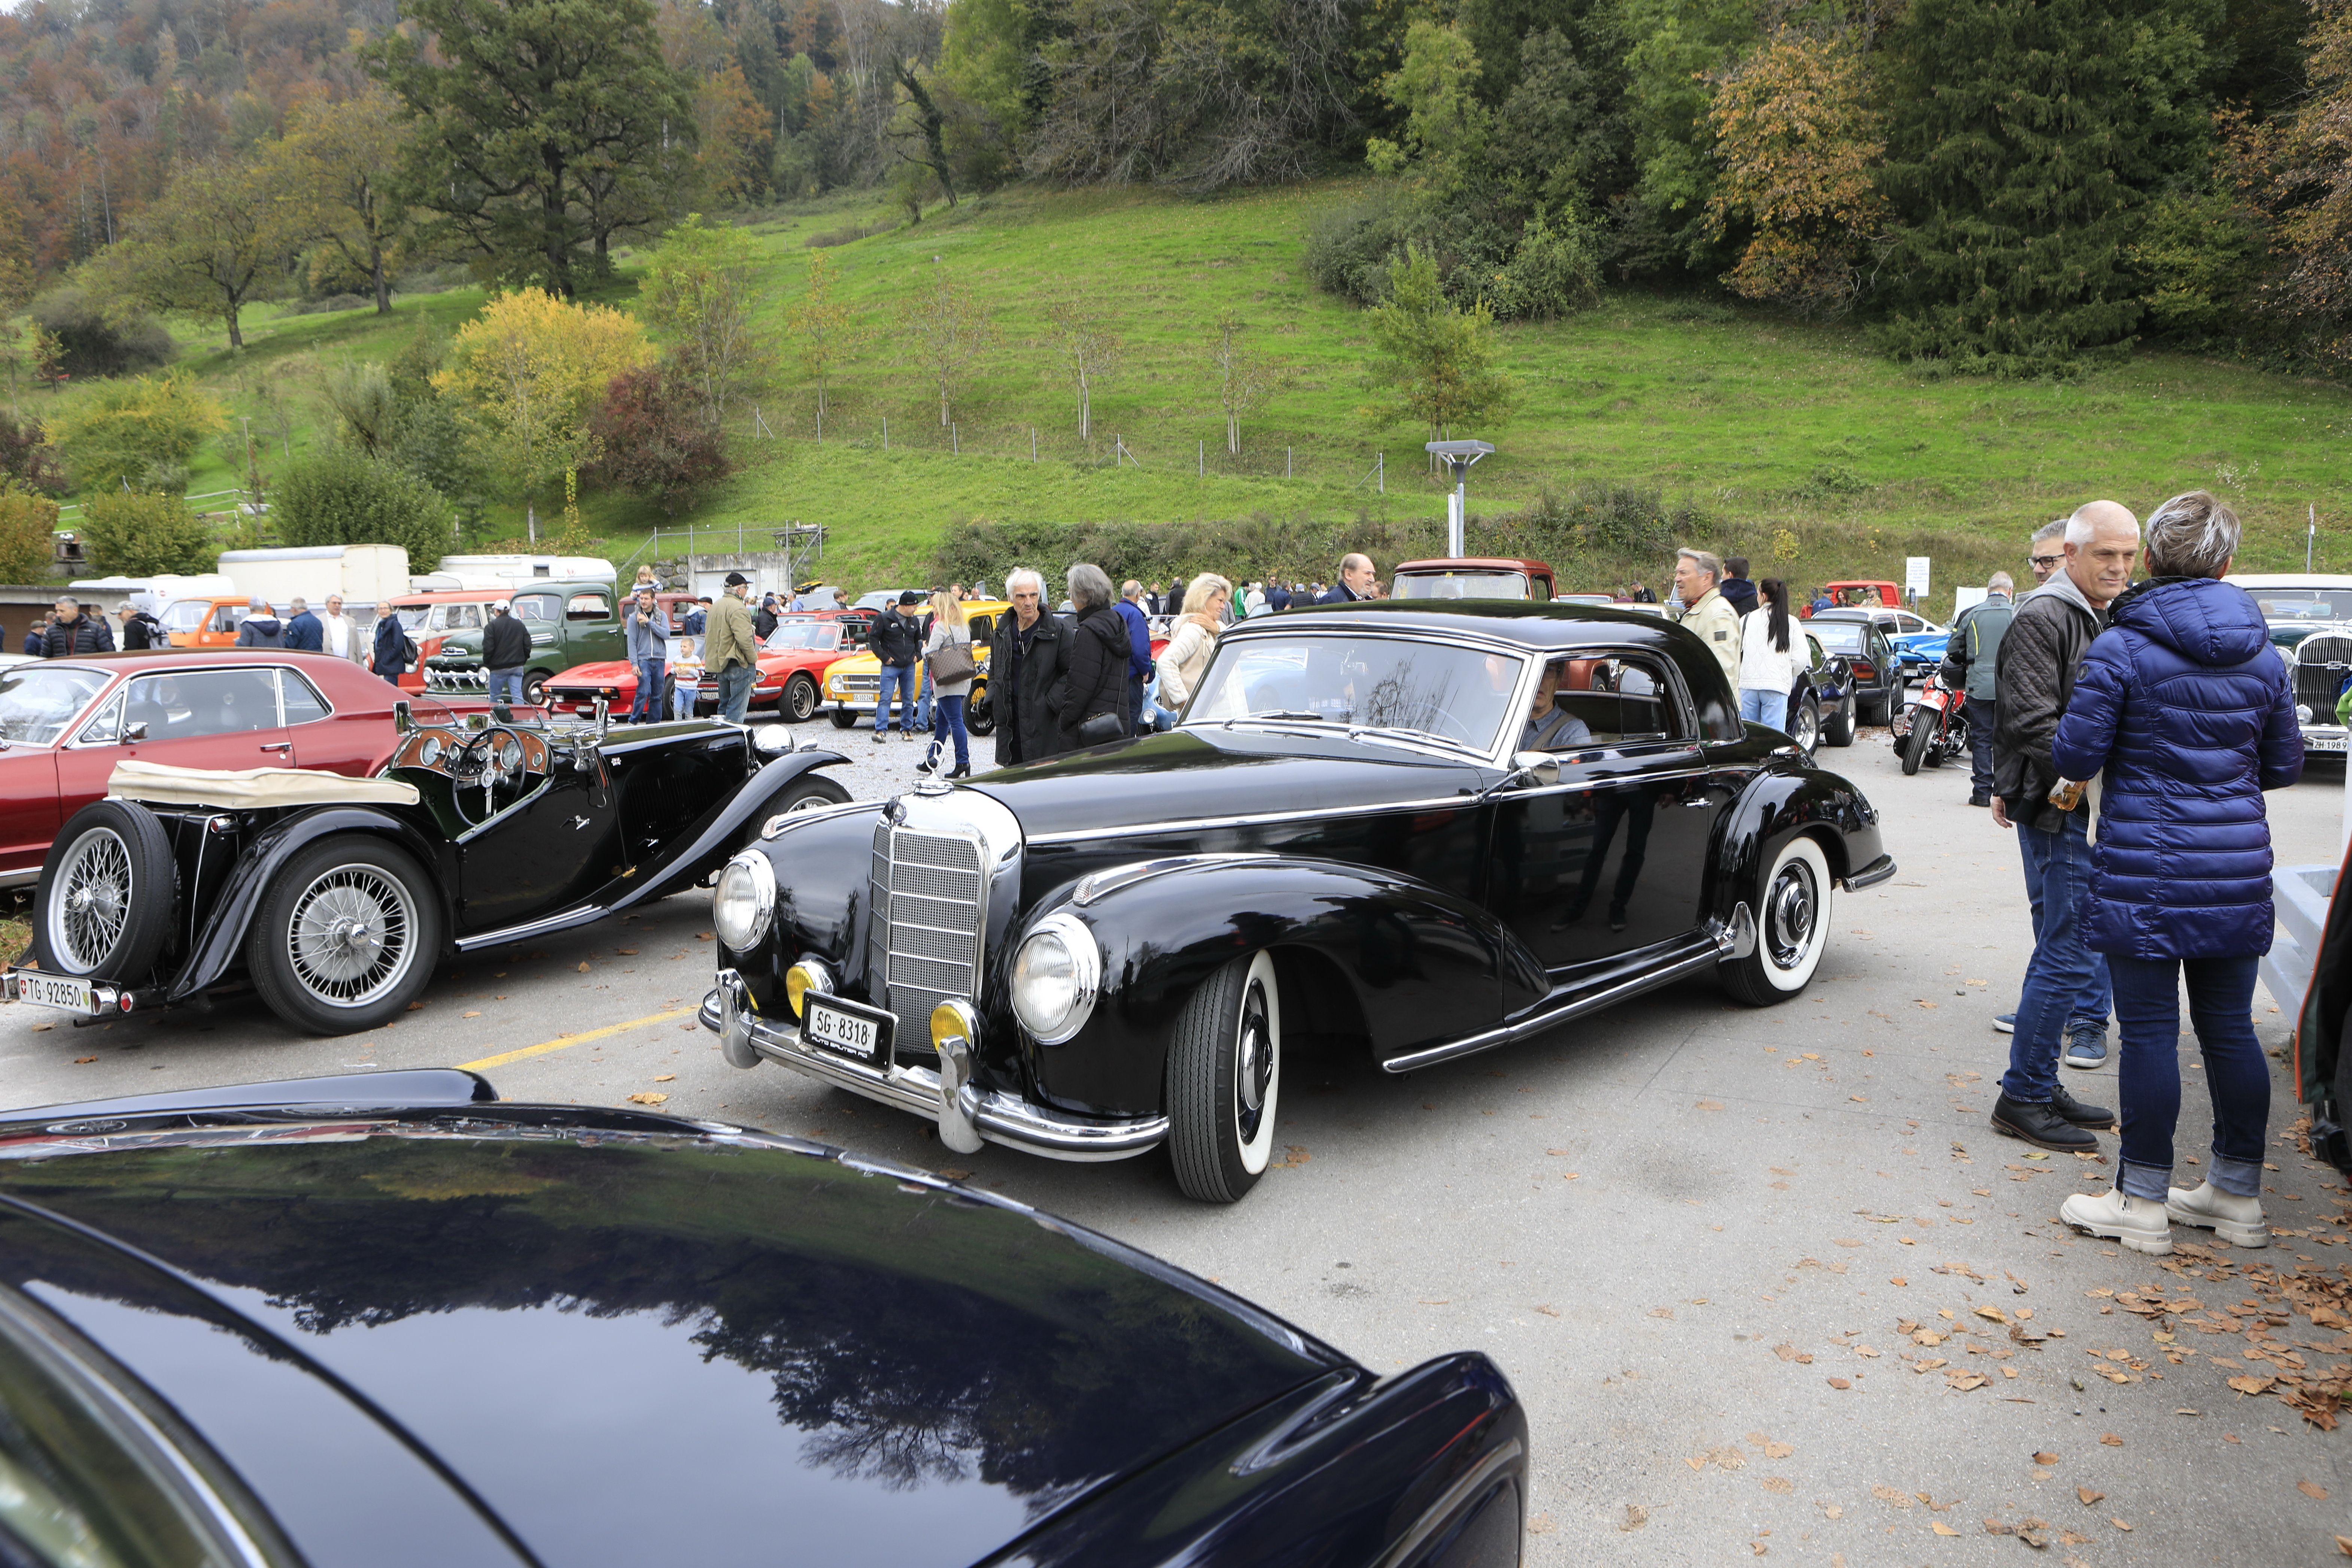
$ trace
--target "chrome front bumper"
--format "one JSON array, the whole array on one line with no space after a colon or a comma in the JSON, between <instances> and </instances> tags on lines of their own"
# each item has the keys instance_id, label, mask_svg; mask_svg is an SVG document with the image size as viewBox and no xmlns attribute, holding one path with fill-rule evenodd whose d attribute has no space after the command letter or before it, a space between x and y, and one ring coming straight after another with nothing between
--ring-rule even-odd
<instances>
[{"instance_id":1,"label":"chrome front bumper","mask_svg":"<svg viewBox=\"0 0 2352 1568\"><path fill-rule=\"evenodd\" d=\"M941 1048L940 1068L891 1064L885 1069L803 1044L797 1022L773 1022L756 1014L740 973L723 968L698 1011L700 1024L719 1036L730 1065L748 1068L770 1060L890 1106L936 1121L942 1142L952 1151L971 1152L984 1140L1042 1156L1073 1162L1110 1161L1144 1153L1165 1140L1169 1124L1165 1115L1119 1120L1082 1118L1045 1110L1016 1096L971 1084L971 1045L951 1037Z\"/></svg>"},{"instance_id":2,"label":"chrome front bumper","mask_svg":"<svg viewBox=\"0 0 2352 1568\"><path fill-rule=\"evenodd\" d=\"M429 691L485 692L489 689L487 670L479 666L467 669L437 668L428 666L424 672L425 689Z\"/></svg>"}]
</instances>

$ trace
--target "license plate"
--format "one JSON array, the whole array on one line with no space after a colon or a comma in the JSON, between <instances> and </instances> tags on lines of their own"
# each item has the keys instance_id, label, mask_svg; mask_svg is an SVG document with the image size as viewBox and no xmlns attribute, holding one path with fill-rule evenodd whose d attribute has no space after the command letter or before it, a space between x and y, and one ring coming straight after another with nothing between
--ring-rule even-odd
<instances>
[{"instance_id":1,"label":"license plate","mask_svg":"<svg viewBox=\"0 0 2352 1568\"><path fill-rule=\"evenodd\" d=\"M893 1016L877 1010L821 996L812 992L803 995L803 1044L881 1068L888 1064Z\"/></svg>"},{"instance_id":2,"label":"license plate","mask_svg":"<svg viewBox=\"0 0 2352 1568\"><path fill-rule=\"evenodd\" d=\"M29 1004L87 1015L95 1012L90 984L87 981L20 971L14 976L16 999Z\"/></svg>"},{"instance_id":3,"label":"license plate","mask_svg":"<svg viewBox=\"0 0 2352 1568\"><path fill-rule=\"evenodd\" d=\"M2347 736L2341 733L2330 735L2309 734L2304 735L2304 746L2308 751L2333 752L2347 752Z\"/></svg>"}]
</instances>

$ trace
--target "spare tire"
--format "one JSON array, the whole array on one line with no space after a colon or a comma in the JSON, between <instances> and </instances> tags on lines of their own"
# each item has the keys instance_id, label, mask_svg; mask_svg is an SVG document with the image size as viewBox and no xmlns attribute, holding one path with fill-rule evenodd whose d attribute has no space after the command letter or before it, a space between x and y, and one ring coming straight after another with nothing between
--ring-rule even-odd
<instances>
[{"instance_id":1,"label":"spare tire","mask_svg":"<svg viewBox=\"0 0 2352 1568\"><path fill-rule=\"evenodd\" d=\"M33 951L39 967L46 973L100 981L138 983L149 978L173 925L177 906L176 865L167 836L153 814L132 802L101 798L75 814L51 845L40 875L34 920Z\"/></svg>"}]
</instances>

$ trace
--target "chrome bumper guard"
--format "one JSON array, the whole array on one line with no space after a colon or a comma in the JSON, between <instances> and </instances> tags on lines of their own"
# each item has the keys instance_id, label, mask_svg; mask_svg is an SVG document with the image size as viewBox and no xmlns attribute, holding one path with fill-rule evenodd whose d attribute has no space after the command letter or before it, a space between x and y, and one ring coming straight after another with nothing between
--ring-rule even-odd
<instances>
[{"instance_id":1,"label":"chrome bumper guard","mask_svg":"<svg viewBox=\"0 0 2352 1568\"><path fill-rule=\"evenodd\" d=\"M1883 855L1876 859L1844 878L1837 879L1837 886L1843 890L1850 892L1885 881L1894 876L1897 868L1895 861L1890 855Z\"/></svg>"},{"instance_id":2,"label":"chrome bumper guard","mask_svg":"<svg viewBox=\"0 0 2352 1568\"><path fill-rule=\"evenodd\" d=\"M485 692L489 689L487 670L479 667L464 670L436 668L428 666L425 671L425 688L429 691Z\"/></svg>"},{"instance_id":3,"label":"chrome bumper guard","mask_svg":"<svg viewBox=\"0 0 2352 1568\"><path fill-rule=\"evenodd\" d=\"M1121 1120L1086 1119L1041 1110L1019 1097L971 1084L972 1043L956 1036L943 1042L939 1068L891 1063L886 1069L803 1044L797 1024L773 1022L756 1014L740 973L722 968L698 1012L700 1024L719 1036L723 1054L730 1065L747 1068L770 1060L889 1106L936 1121L943 1144L958 1153L976 1151L983 1140L1048 1158L1098 1163L1145 1153L1165 1140L1169 1124L1165 1115Z\"/></svg>"}]
</instances>

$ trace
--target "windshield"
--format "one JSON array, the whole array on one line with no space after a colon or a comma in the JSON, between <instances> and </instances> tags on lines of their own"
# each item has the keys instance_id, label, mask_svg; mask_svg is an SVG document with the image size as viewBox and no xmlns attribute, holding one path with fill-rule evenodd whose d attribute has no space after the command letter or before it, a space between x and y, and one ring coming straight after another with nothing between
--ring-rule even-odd
<instances>
[{"instance_id":1,"label":"windshield","mask_svg":"<svg viewBox=\"0 0 2352 1568\"><path fill-rule=\"evenodd\" d=\"M2352 620L2352 589L2310 588L2262 589L2250 592L2266 622Z\"/></svg>"},{"instance_id":2,"label":"windshield","mask_svg":"<svg viewBox=\"0 0 2352 1568\"><path fill-rule=\"evenodd\" d=\"M1186 713L1186 726L1233 721L1315 721L1344 726L1409 731L1486 752L1494 747L1526 659L1515 655L1477 651L1391 637L1253 637L1220 644Z\"/></svg>"},{"instance_id":3,"label":"windshield","mask_svg":"<svg viewBox=\"0 0 2352 1568\"><path fill-rule=\"evenodd\" d=\"M1857 621L1832 621L1817 616L1811 624L1814 634L1824 647L1840 652L1855 652L1862 648L1864 642L1864 624Z\"/></svg>"},{"instance_id":4,"label":"windshield","mask_svg":"<svg viewBox=\"0 0 2352 1568\"><path fill-rule=\"evenodd\" d=\"M1528 582L1524 574L1501 571L1466 571L1458 573L1400 574L1393 582L1392 595L1400 599L1525 599L1528 595Z\"/></svg>"},{"instance_id":5,"label":"windshield","mask_svg":"<svg viewBox=\"0 0 2352 1568\"><path fill-rule=\"evenodd\" d=\"M412 632L422 628L432 609L430 605L396 605L394 612L404 630Z\"/></svg>"},{"instance_id":6,"label":"windshield","mask_svg":"<svg viewBox=\"0 0 2352 1568\"><path fill-rule=\"evenodd\" d=\"M767 640L765 646L772 650L807 649L824 650L837 647L839 641L838 628L831 622L788 621L781 623Z\"/></svg>"},{"instance_id":7,"label":"windshield","mask_svg":"<svg viewBox=\"0 0 2352 1568\"><path fill-rule=\"evenodd\" d=\"M210 601L200 599L184 599L171 603L158 618L167 632L181 633L194 633L201 628L212 607Z\"/></svg>"},{"instance_id":8,"label":"windshield","mask_svg":"<svg viewBox=\"0 0 2352 1568\"><path fill-rule=\"evenodd\" d=\"M69 722L108 682L110 676L106 670L54 664L13 667L0 673L0 733L12 742L51 743L64 731Z\"/></svg>"}]
</instances>

